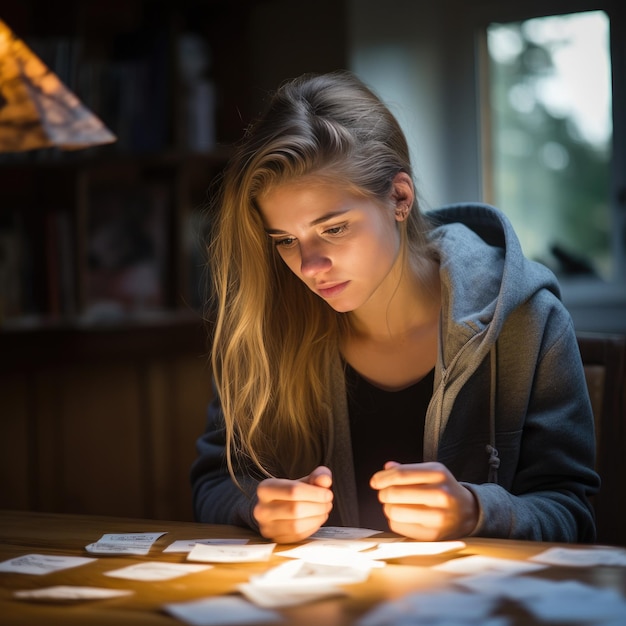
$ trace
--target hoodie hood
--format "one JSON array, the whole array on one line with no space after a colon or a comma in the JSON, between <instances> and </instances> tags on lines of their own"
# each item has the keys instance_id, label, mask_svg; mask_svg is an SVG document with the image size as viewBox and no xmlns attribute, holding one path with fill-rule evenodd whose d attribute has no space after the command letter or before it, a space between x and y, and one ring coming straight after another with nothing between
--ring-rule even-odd
<instances>
[{"instance_id":1,"label":"hoodie hood","mask_svg":"<svg viewBox=\"0 0 626 626\"><path fill-rule=\"evenodd\" d=\"M519 241L508 218L495 208L484 204L455 204L427 213L433 227L430 237L439 254L443 314L440 326L440 347L433 399L427 417L433 427L425 430L433 435L425 441L424 454L425 460L435 460L439 442L457 393L491 351L492 383L492 406L495 401L496 342L503 324L513 311L539 291L547 288L559 297L560 293L557 281L549 269L524 257Z\"/></svg>"},{"instance_id":2,"label":"hoodie hood","mask_svg":"<svg viewBox=\"0 0 626 626\"><path fill-rule=\"evenodd\" d=\"M446 340L445 366L454 357L467 341L479 335L485 346L481 351L482 358L496 339L505 321L514 310L541 289L548 289L560 298L559 284L549 269L524 257L520 243L508 218L496 208L483 204L456 204L427 213L434 227L430 235L439 252L442 295L447 301L442 309L449 312L447 318L442 320L442 332Z\"/></svg>"}]
</instances>

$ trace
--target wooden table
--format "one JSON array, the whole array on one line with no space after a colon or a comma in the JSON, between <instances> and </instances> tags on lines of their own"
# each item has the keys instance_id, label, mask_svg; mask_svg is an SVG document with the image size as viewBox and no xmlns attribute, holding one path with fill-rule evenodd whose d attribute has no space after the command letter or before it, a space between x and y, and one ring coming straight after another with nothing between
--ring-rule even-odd
<instances>
[{"instance_id":1,"label":"wooden table","mask_svg":"<svg viewBox=\"0 0 626 626\"><path fill-rule=\"evenodd\" d=\"M286 559L274 555L269 562L245 564L217 564L209 570L162 582L141 582L103 576L104 572L147 560L186 562L185 553L163 553L162 549L177 539L222 538L248 538L253 542L263 541L259 536L245 529L226 526L89 516L0 511L0 561L29 554L76 556L95 556L86 552L85 547L106 533L167 532L153 546L148 556L98 556L94 562L41 576L37 575L0 573L0 624L14 626L39 626L150 625L175 626L181 623L162 610L163 604L194 600L210 596L236 593L236 585L247 581L252 574L261 573ZM433 557L408 557L390 562L385 568L373 570L366 582L346 586L347 596L322 600L292 608L278 610L282 615L281 625L316 626L341 626L353 624L370 609L382 602L399 598L409 592L440 589L450 585L451 575L431 569L432 565L463 555L477 554L524 560L556 544L482 539L468 539L464 551ZM53 585L79 585L134 590L133 595L113 599L77 602L29 602L14 598L13 591L46 587ZM616 588L626 595L626 568L601 566L589 568L550 567L532 575L560 580L571 579L602 587ZM536 623L513 608L507 610L514 624Z\"/></svg>"}]
</instances>

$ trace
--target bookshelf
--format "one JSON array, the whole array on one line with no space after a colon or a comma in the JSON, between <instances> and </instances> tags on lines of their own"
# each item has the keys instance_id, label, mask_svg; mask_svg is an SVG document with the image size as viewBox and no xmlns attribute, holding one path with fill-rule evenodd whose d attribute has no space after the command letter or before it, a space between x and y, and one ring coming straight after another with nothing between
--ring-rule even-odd
<instances>
[{"instance_id":1,"label":"bookshelf","mask_svg":"<svg viewBox=\"0 0 626 626\"><path fill-rule=\"evenodd\" d=\"M119 138L115 144L66 153L53 149L16 154L0 154L0 185L4 191L0 211L0 333L25 325L124 323L129 319L200 309L198 240L193 237L201 234L200 218L206 206L211 182L225 164L229 146L252 115L250 99L244 95L246 67L245 17L238 8L226 2L182 0L176 3L142 0L104 2L65 0L52 4L26 0L3 9L2 19ZM236 90L232 89L232 73L243 79ZM226 111L244 112L236 123Z\"/></svg>"},{"instance_id":2,"label":"bookshelf","mask_svg":"<svg viewBox=\"0 0 626 626\"><path fill-rule=\"evenodd\" d=\"M225 164L232 144L254 113L255 104L247 94L248 54L245 10L254 3L139 0L61 0L55 3L22 0L0 8L0 17L119 138L115 144L66 153L52 149L0 156L0 508L191 519L191 499L188 474L211 395L206 339L201 312L202 233L211 184Z\"/></svg>"},{"instance_id":3,"label":"bookshelf","mask_svg":"<svg viewBox=\"0 0 626 626\"><path fill-rule=\"evenodd\" d=\"M117 143L68 154L50 150L0 156L0 508L191 520L189 472L211 394L206 336L201 317L202 232L212 183L225 165L231 146L258 111L265 94L281 80L305 71L327 71L346 66L344 3L331 0L61 0L47 4L36 0L15 0L0 7L0 16L119 138Z\"/></svg>"}]
</instances>

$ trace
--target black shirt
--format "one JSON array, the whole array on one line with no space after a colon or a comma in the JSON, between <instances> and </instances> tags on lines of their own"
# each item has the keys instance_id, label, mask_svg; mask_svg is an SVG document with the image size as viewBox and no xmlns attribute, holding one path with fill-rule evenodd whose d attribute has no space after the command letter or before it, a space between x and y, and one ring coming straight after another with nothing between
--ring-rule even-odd
<instances>
[{"instance_id":1,"label":"black shirt","mask_svg":"<svg viewBox=\"0 0 626 626\"><path fill-rule=\"evenodd\" d=\"M386 391L370 383L346 363L346 380L348 395L348 406L351 428L351 436L361 527L387 531L389 528L376 492L369 485L370 478L376 472L382 469L386 461L396 461L400 463L415 463L423 461L423 446L425 414L433 392L434 369L416 383L399 391Z\"/></svg>"}]
</instances>

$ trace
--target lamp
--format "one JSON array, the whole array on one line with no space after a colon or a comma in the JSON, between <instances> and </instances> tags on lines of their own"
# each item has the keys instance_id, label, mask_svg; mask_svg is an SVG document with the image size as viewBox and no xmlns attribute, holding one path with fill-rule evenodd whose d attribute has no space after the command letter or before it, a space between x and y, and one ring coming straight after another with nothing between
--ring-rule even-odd
<instances>
[{"instance_id":1,"label":"lamp","mask_svg":"<svg viewBox=\"0 0 626 626\"><path fill-rule=\"evenodd\" d=\"M66 150L74 150L113 142L117 139L96 116L83 105L80 101L38 57L11 30L4 22L0 19L0 152L19 152L48 147L56 147Z\"/></svg>"}]
</instances>

